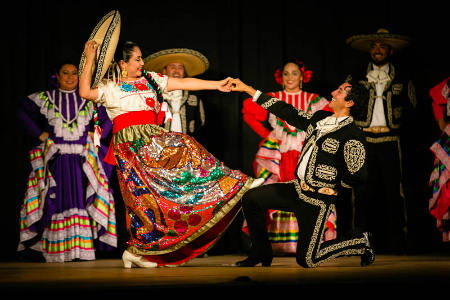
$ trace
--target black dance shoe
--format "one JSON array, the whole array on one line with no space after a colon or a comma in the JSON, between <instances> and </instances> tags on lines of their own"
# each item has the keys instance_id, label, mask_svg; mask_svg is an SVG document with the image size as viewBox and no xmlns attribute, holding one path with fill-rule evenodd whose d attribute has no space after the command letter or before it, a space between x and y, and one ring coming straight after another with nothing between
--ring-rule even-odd
<instances>
[{"instance_id":1,"label":"black dance shoe","mask_svg":"<svg viewBox=\"0 0 450 300\"><path fill-rule=\"evenodd\" d=\"M366 240L365 248L365 252L362 254L361 259L361 266L368 266L374 262L375 258L375 252L374 250L372 238L372 234L369 232L364 232L363 234Z\"/></svg>"},{"instance_id":2,"label":"black dance shoe","mask_svg":"<svg viewBox=\"0 0 450 300\"><path fill-rule=\"evenodd\" d=\"M254 267L260 263L262 263L262 266L265 267L270 267L272 262L273 258L272 256L269 256L263 259L255 259L249 256L249 257L244 260L236 262L236 266L239 267Z\"/></svg>"}]
</instances>

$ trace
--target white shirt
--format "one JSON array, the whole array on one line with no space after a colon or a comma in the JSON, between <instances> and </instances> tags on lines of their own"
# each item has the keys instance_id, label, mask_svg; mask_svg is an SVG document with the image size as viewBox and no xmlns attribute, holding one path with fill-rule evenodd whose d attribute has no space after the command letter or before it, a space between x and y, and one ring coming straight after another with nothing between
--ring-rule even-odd
<instances>
[{"instance_id":1,"label":"white shirt","mask_svg":"<svg viewBox=\"0 0 450 300\"><path fill-rule=\"evenodd\" d=\"M98 98L95 102L102 104L106 109L108 116L112 120L119 115L129 112L136 111L152 110L158 113L159 111L159 105L156 93L151 89L142 88L141 90L136 90L131 87L137 84L144 84L148 82L143 77L133 82L124 82L122 85L130 89L128 90L122 88L111 80L104 82L103 81L98 84ZM162 92L162 93L166 92L168 77L154 72L149 72L149 73L159 86ZM152 107L147 103L153 103ZM148 101L150 99L154 100L149 102Z\"/></svg>"},{"instance_id":2,"label":"white shirt","mask_svg":"<svg viewBox=\"0 0 450 300\"><path fill-rule=\"evenodd\" d=\"M180 132L181 134L182 130L181 119L180 114L181 102L183 95L183 91L181 90L174 90L163 94L164 99L168 101L171 105L172 109L171 114L172 112L172 121L170 131Z\"/></svg>"},{"instance_id":3,"label":"white shirt","mask_svg":"<svg viewBox=\"0 0 450 300\"><path fill-rule=\"evenodd\" d=\"M370 126L387 126L385 116L382 96L385 88L385 83L378 83L374 86L376 86L376 95L375 104L373 109L373 113L372 120ZM383 65L380 69L384 70L388 75L389 73L389 64ZM373 69L379 68L374 65L373 64Z\"/></svg>"}]
</instances>

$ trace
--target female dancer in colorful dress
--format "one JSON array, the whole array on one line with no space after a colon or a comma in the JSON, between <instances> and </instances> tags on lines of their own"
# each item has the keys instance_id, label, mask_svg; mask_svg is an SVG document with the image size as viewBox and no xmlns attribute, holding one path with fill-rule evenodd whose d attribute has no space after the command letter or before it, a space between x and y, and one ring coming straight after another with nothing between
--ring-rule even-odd
<instances>
[{"instance_id":1,"label":"female dancer in colorful dress","mask_svg":"<svg viewBox=\"0 0 450 300\"><path fill-rule=\"evenodd\" d=\"M430 148L435 155L434 164L430 178L430 184L432 188L432 196L429 202L429 210L436 220L438 230L442 232L442 238L443 242L450 242L450 190L449 186L450 174L450 149L448 145L450 144L450 128L449 124L450 108L450 76L430 90L430 95L433 101L432 104L434 116L442 133L439 138Z\"/></svg>"},{"instance_id":2,"label":"female dancer in colorful dress","mask_svg":"<svg viewBox=\"0 0 450 300\"><path fill-rule=\"evenodd\" d=\"M77 87L78 83L78 71L76 66L69 62L64 62L55 70L59 88L53 90L31 94L23 102L17 112L17 116L26 130L39 143L30 151L31 167L24 203L21 208L19 252L23 258L34 258L36 254L42 253L47 262L63 262L77 259L88 260L95 260L95 249L111 249L117 246L115 206L109 180L112 168L103 161L108 147L95 147L91 136L94 120L94 104L80 97ZM113 126L104 108L99 107L97 122L104 128L103 137L107 136ZM93 247L95 238L99 240L97 247Z\"/></svg>"},{"instance_id":3,"label":"female dancer in colorful dress","mask_svg":"<svg viewBox=\"0 0 450 300\"><path fill-rule=\"evenodd\" d=\"M86 61L80 79L80 94L87 99L103 105L113 122L113 139L106 160L111 163L115 164L126 210L127 226L131 237L123 257L125 267L131 267L132 263L140 267L173 266L180 266L208 250L220 237L241 208L240 200L244 192L253 186L259 185L263 180L255 180L238 171L229 169L206 150L193 137L175 132L167 132L161 126L167 106L162 99L161 92L175 90L187 90L216 89L222 91L230 91L229 79L218 81L208 81L191 78L180 79L172 78L153 72L147 72L142 69L144 64L141 51L138 46L131 42L126 42L121 53L121 58L117 59L121 72L121 77L118 81L110 80L100 82L95 89L91 89L91 75L98 44L93 41L88 41L85 46Z\"/></svg>"},{"instance_id":4,"label":"female dancer in colorful dress","mask_svg":"<svg viewBox=\"0 0 450 300\"><path fill-rule=\"evenodd\" d=\"M242 111L245 122L262 138L254 163L254 171L257 178L263 178L266 184L278 182L286 182L295 179L295 169L304 141L305 133L282 120L270 114L250 99L245 99ZM328 110L328 102L325 98L313 93L309 93L302 90L302 83L308 83L313 72L305 69L304 63L293 60L286 63L282 70L276 70L275 77L277 83L283 86L283 90L269 94L298 108L311 114L318 110ZM268 230L274 253L279 254L295 254L298 234L297 222L293 213L280 211L269 211L268 216ZM330 215L325 240L336 238L335 217L335 210ZM267 129L264 124L268 120L271 129ZM246 224L243 230L247 232Z\"/></svg>"}]
</instances>

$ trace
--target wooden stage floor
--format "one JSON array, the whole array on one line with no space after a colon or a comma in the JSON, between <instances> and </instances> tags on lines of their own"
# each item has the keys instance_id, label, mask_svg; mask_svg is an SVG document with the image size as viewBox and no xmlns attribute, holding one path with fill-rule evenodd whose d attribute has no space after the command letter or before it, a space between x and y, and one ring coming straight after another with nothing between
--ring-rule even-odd
<instances>
[{"instance_id":1,"label":"wooden stage floor","mask_svg":"<svg viewBox=\"0 0 450 300\"><path fill-rule=\"evenodd\" d=\"M234 255L212 256L194 259L183 267L146 269L139 268L125 269L120 259L99 259L95 261L79 261L63 263L27 262L0 262L0 291L2 295L15 291L21 295L30 294L38 295L42 292L61 292L65 295L74 295L81 292L85 295L99 295L154 294L191 293L199 295L199 291L229 294L252 291L253 294L272 295L283 289L287 291L300 290L316 290L323 295L349 291L364 291L369 290L371 294L377 293L391 295L397 292L403 295L424 291L446 292L448 297L450 274L450 254L408 256L377 255L375 263L368 267L360 267L360 257L344 257L333 260L313 269L300 268L293 257L275 257L271 267L238 268L232 265L246 256ZM243 294L235 294L237 298Z\"/></svg>"}]
</instances>

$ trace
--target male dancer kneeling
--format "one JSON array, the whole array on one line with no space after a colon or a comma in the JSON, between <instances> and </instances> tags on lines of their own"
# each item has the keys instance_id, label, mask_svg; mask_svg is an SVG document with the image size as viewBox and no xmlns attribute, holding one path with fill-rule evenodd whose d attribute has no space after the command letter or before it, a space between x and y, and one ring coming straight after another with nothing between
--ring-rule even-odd
<instances>
[{"instance_id":1,"label":"male dancer kneeling","mask_svg":"<svg viewBox=\"0 0 450 300\"><path fill-rule=\"evenodd\" d=\"M306 132L305 142L296 170L297 179L287 182L264 185L248 191L243 196L243 208L249 231L252 245L249 257L235 264L240 267L253 267L260 263L264 266L270 266L273 258L273 254L266 227L264 212L269 209L293 212L298 220L299 236L297 244L296 260L300 266L311 268L337 257L355 255L361 256L361 266L369 266L375 259L371 234L357 229L349 230L344 236L321 243L325 227L330 212L335 205L337 192L340 187L350 188L364 183L367 179L367 169L365 143L365 135L355 124L352 116L358 114L367 102L369 97L367 89L357 82L344 83L332 93L332 100L329 105L335 114L327 111L318 111L312 115L306 113L280 100L256 90L237 79L232 79L232 91L246 92L264 109L294 126Z\"/></svg>"}]
</instances>

